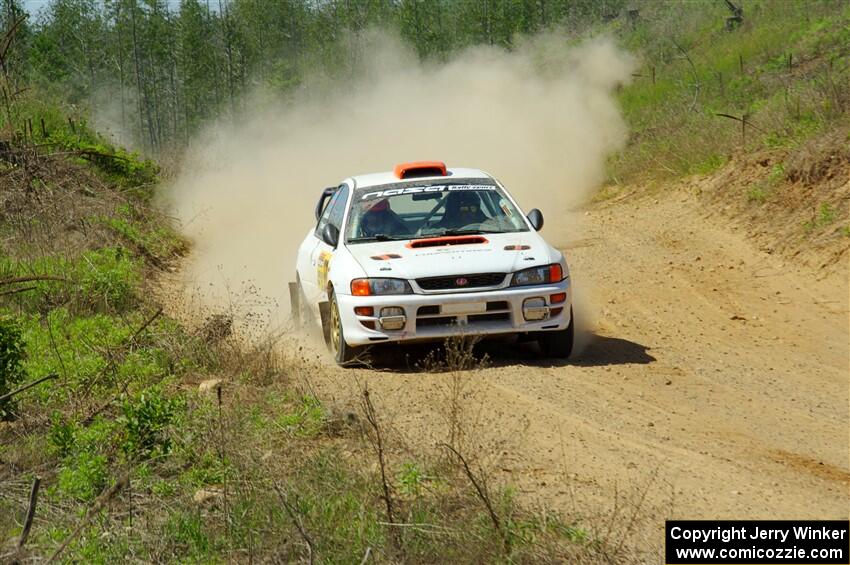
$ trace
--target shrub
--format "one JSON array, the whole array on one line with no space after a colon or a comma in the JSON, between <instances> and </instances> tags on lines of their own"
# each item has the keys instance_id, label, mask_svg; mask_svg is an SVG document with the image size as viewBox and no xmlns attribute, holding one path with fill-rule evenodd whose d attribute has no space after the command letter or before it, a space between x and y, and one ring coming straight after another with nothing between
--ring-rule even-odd
<instances>
[{"instance_id":1,"label":"shrub","mask_svg":"<svg viewBox=\"0 0 850 565\"><path fill-rule=\"evenodd\" d=\"M129 456L148 456L158 453L170 453L172 442L167 432L169 427L175 420L179 411L183 406L183 402L178 398L167 398L158 387L152 387L139 394L137 398L125 401L122 408L123 415L120 421L124 428L124 441L122 447Z\"/></svg>"},{"instance_id":2,"label":"shrub","mask_svg":"<svg viewBox=\"0 0 850 565\"><path fill-rule=\"evenodd\" d=\"M139 262L124 247L108 247L88 251L73 259L60 255L45 255L29 261L0 256L0 276L7 279L37 275L62 278L67 280L43 280L34 282L30 291L16 295L15 301L27 310L45 313L62 305L67 305L74 310L124 311L135 304L135 288L140 281Z\"/></svg>"},{"instance_id":3,"label":"shrub","mask_svg":"<svg viewBox=\"0 0 850 565\"><path fill-rule=\"evenodd\" d=\"M425 475L421 468L414 462L404 462L397 476L400 492L406 495L413 496L418 496L426 479Z\"/></svg>"},{"instance_id":4,"label":"shrub","mask_svg":"<svg viewBox=\"0 0 850 565\"><path fill-rule=\"evenodd\" d=\"M69 456L73 451L76 444L75 437L75 427L73 423L66 421L58 411L53 413L51 429L50 428L49 437L52 450L55 454L63 458Z\"/></svg>"},{"instance_id":5,"label":"shrub","mask_svg":"<svg viewBox=\"0 0 850 565\"><path fill-rule=\"evenodd\" d=\"M116 148L100 139L96 134L89 134L88 139L64 129L55 130L49 137L50 142L61 146L70 151L79 152L80 156L108 179L125 187L139 187L154 183L158 180L159 169L153 161L141 157L136 153L129 152L121 148Z\"/></svg>"},{"instance_id":6,"label":"shrub","mask_svg":"<svg viewBox=\"0 0 850 565\"><path fill-rule=\"evenodd\" d=\"M58 475L58 489L63 495L81 500L92 500L100 493L107 484L108 476L107 460L105 456L87 451L81 451L64 464Z\"/></svg>"},{"instance_id":7,"label":"shrub","mask_svg":"<svg viewBox=\"0 0 850 565\"><path fill-rule=\"evenodd\" d=\"M25 352L21 328L14 319L0 316L0 396L8 393L25 378L26 374L23 368L23 361ZM10 419L14 404L14 398L0 401L0 420Z\"/></svg>"},{"instance_id":8,"label":"shrub","mask_svg":"<svg viewBox=\"0 0 850 565\"><path fill-rule=\"evenodd\" d=\"M101 249L84 253L77 265L76 273L82 295L103 302L105 307L117 310L124 309L132 304L134 296L134 289L139 281L138 266L125 249L117 247Z\"/></svg>"}]
</instances>

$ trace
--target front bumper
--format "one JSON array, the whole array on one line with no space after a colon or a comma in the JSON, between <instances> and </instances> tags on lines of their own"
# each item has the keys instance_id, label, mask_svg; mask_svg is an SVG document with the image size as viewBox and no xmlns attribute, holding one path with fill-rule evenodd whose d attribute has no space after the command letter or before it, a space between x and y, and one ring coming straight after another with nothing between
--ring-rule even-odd
<instances>
[{"instance_id":1,"label":"front bumper","mask_svg":"<svg viewBox=\"0 0 850 565\"><path fill-rule=\"evenodd\" d=\"M336 294L346 342L352 346L357 346L380 343L434 340L456 335L490 335L562 330L569 326L572 300L570 278L557 283L537 286L508 288L482 292L468 292L444 294L415 294L384 296L356 296L345 294ZM550 317L539 321L526 321L523 312L523 304L526 299L542 298L550 310ZM381 308L394 307L403 309L406 320L402 328L397 330L386 330L381 327L380 318ZM355 313L355 307L373 307L374 316L362 316ZM551 295L565 293L567 298L562 302L555 304L550 303ZM476 308L466 308L471 304L479 304L479 311L467 312Z\"/></svg>"}]
</instances>

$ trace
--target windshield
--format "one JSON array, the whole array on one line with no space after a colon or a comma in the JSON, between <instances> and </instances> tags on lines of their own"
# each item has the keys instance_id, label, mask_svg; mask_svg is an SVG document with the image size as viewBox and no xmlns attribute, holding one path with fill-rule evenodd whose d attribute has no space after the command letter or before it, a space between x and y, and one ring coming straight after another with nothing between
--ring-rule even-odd
<instances>
[{"instance_id":1,"label":"windshield","mask_svg":"<svg viewBox=\"0 0 850 565\"><path fill-rule=\"evenodd\" d=\"M346 242L351 243L399 239L403 240L445 235L492 233L503 233L529 231L519 211L498 186L490 184L443 184L372 187L356 191L353 197L346 230Z\"/></svg>"}]
</instances>

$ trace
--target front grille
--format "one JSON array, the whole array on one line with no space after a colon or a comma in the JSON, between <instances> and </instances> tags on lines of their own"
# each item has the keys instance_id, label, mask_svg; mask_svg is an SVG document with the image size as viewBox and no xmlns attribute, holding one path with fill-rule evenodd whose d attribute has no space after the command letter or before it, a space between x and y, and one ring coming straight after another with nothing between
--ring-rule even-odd
<instances>
[{"instance_id":1,"label":"front grille","mask_svg":"<svg viewBox=\"0 0 850 565\"><path fill-rule=\"evenodd\" d=\"M457 322L457 316L445 316L443 317L425 318L417 319L416 326L417 324L417 329L429 327L442 327L455 325Z\"/></svg>"},{"instance_id":2,"label":"front grille","mask_svg":"<svg viewBox=\"0 0 850 565\"><path fill-rule=\"evenodd\" d=\"M424 290L428 291L456 289L464 289L497 286L504 282L506 275L505 273L484 273L480 274L463 274L439 277L432 277L416 279L417 284ZM465 284L458 284L458 281L466 281Z\"/></svg>"},{"instance_id":3,"label":"front grille","mask_svg":"<svg viewBox=\"0 0 850 565\"><path fill-rule=\"evenodd\" d=\"M431 305L429 306L422 306L418 308L417 312L417 316L438 315L440 312L440 306L436 305Z\"/></svg>"},{"instance_id":4,"label":"front grille","mask_svg":"<svg viewBox=\"0 0 850 565\"><path fill-rule=\"evenodd\" d=\"M473 324L481 322L485 322L504 321L506 322L510 320L510 314L506 312L502 313L494 313L486 314L468 315L467 320L468 324Z\"/></svg>"},{"instance_id":5,"label":"front grille","mask_svg":"<svg viewBox=\"0 0 850 565\"><path fill-rule=\"evenodd\" d=\"M417 329L455 326L459 321L457 316L437 316L439 317L417 318L416 323ZM473 326L478 323L497 322L510 322L510 314L507 312L495 312L497 313L477 314L471 314L466 317L466 325Z\"/></svg>"}]
</instances>

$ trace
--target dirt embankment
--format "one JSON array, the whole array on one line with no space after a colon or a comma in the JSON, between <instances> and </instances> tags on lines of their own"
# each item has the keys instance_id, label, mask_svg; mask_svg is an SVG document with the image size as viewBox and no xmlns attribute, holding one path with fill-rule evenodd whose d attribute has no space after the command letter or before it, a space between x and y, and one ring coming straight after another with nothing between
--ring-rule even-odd
<instances>
[{"instance_id":1,"label":"dirt embankment","mask_svg":"<svg viewBox=\"0 0 850 565\"><path fill-rule=\"evenodd\" d=\"M845 280L850 247L850 139L845 128L838 128L830 132L816 136L791 149L774 149L733 157L731 163L714 175L686 180L682 184L700 197L705 204L700 213L705 219L748 233L754 239L758 249L769 254L778 253L789 259L793 264L810 269L816 280L835 276L838 281Z\"/></svg>"}]
</instances>

